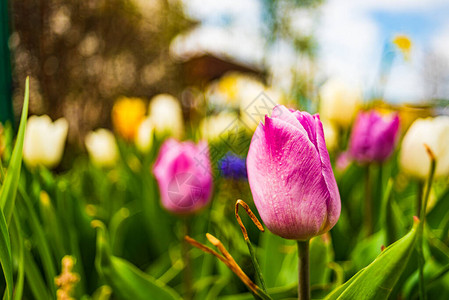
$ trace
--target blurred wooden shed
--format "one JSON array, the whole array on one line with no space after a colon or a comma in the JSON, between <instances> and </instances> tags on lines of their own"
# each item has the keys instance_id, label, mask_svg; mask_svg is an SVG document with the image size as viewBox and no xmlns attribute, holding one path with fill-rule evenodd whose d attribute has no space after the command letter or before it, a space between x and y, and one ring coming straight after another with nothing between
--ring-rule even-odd
<instances>
[{"instance_id":1,"label":"blurred wooden shed","mask_svg":"<svg viewBox=\"0 0 449 300\"><path fill-rule=\"evenodd\" d=\"M266 77L267 73L266 70L253 66L247 65L229 58L222 58L210 53L202 53L204 54L199 54L180 62L181 66L181 74L185 86L194 86L202 88L210 82L220 78L225 74L231 71L233 71L251 75L257 77L264 83L266 83Z\"/></svg>"}]
</instances>

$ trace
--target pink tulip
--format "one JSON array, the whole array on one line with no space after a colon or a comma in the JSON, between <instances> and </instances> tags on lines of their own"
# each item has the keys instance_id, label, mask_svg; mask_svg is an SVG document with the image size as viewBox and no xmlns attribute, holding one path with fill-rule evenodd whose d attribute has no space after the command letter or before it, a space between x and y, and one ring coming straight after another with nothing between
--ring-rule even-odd
<instances>
[{"instance_id":1,"label":"pink tulip","mask_svg":"<svg viewBox=\"0 0 449 300\"><path fill-rule=\"evenodd\" d=\"M350 137L349 150L351 157L360 163L382 162L390 157L394 150L399 130L399 118L397 114L387 117L383 117L378 113L373 110L369 112L360 112L356 120Z\"/></svg>"},{"instance_id":2,"label":"pink tulip","mask_svg":"<svg viewBox=\"0 0 449 300\"><path fill-rule=\"evenodd\" d=\"M197 145L190 141L183 142L179 142L173 139L168 139L162 146L154 166L153 171L159 186L162 204L168 211L178 214L190 214L199 210L208 204L211 198L213 184L211 167L209 155L208 146L206 142L199 142Z\"/></svg>"},{"instance_id":3,"label":"pink tulip","mask_svg":"<svg viewBox=\"0 0 449 300\"><path fill-rule=\"evenodd\" d=\"M263 221L270 231L286 239L307 240L314 236L320 235L330 230L336 223L339 217L341 206L339 192L332 169L324 138L323 128L318 114L313 116L306 112L292 111L281 105L273 109L272 118L265 116L265 125L260 123L253 136L247 158L247 164L248 178L255 204Z\"/></svg>"}]
</instances>

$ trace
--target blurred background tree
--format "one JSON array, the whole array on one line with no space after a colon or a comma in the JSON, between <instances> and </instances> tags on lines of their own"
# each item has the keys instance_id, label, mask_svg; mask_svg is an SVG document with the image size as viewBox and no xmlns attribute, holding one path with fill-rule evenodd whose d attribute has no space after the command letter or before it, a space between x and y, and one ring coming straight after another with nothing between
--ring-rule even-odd
<instances>
[{"instance_id":1,"label":"blurred background tree","mask_svg":"<svg viewBox=\"0 0 449 300\"><path fill-rule=\"evenodd\" d=\"M9 42L13 55L14 75L14 95L15 111L19 113L23 95L23 84L25 76L31 74L31 87L30 114L49 114L53 119L63 116L67 118L70 124L69 142L73 144L82 144L84 134L93 128L108 126L110 122L110 111L115 99L123 95L148 98L157 93L168 92L176 95L181 91L182 83L178 80L179 66L169 55L169 45L174 36L196 24L185 16L181 2L160 0L156 1L98 0L88 1L66 0L25 0L23 1L10 1L12 32Z\"/></svg>"}]
</instances>

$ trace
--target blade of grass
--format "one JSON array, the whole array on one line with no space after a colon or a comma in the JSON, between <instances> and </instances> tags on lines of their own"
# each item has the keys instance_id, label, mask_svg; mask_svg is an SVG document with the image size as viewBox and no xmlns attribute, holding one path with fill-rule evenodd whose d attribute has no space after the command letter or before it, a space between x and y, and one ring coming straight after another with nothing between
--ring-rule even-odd
<instances>
[{"instance_id":1,"label":"blade of grass","mask_svg":"<svg viewBox=\"0 0 449 300\"><path fill-rule=\"evenodd\" d=\"M5 292L7 299L11 299L13 290L13 274L11 252L11 248L9 235L5 218L3 212L0 212L0 230L1 234L0 239L0 260L5 278L7 288Z\"/></svg>"},{"instance_id":2,"label":"blade of grass","mask_svg":"<svg viewBox=\"0 0 449 300\"><path fill-rule=\"evenodd\" d=\"M21 228L20 223L16 214L13 214L13 224L11 234L14 240L17 245L19 258L18 259L18 272L14 289L14 293L13 298L15 300L21 300L23 295L24 279L25 274L24 272L25 268L24 261L24 246L23 239L21 233Z\"/></svg>"},{"instance_id":3,"label":"blade of grass","mask_svg":"<svg viewBox=\"0 0 449 300\"><path fill-rule=\"evenodd\" d=\"M24 101L19 129L17 136L16 142L9 165L7 174L4 179L4 183L0 191L0 204L4 214L6 221L9 225L14 207L21 170L24 138L27 120L29 99L29 78L27 77L26 81Z\"/></svg>"},{"instance_id":4,"label":"blade of grass","mask_svg":"<svg viewBox=\"0 0 449 300\"><path fill-rule=\"evenodd\" d=\"M38 250L41 257L45 273L49 286L52 295L56 295L56 290L54 282L54 278L56 277L56 271L55 267L48 244L47 245L47 240L39 220L33 207L31 200L24 189L22 185L19 185L19 192L25 206L25 210L31 227L36 238L34 239Z\"/></svg>"},{"instance_id":5,"label":"blade of grass","mask_svg":"<svg viewBox=\"0 0 449 300\"><path fill-rule=\"evenodd\" d=\"M39 300L43 300L54 299L50 295L41 276L41 274L35 262L29 249L24 250L25 274L26 280L34 297L34 299Z\"/></svg>"}]
</instances>

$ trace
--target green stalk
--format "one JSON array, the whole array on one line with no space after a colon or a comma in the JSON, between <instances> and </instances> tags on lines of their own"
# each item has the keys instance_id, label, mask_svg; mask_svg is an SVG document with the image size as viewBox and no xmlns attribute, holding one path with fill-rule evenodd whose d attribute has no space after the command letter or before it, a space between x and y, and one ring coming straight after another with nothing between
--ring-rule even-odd
<instances>
[{"instance_id":1,"label":"green stalk","mask_svg":"<svg viewBox=\"0 0 449 300\"><path fill-rule=\"evenodd\" d=\"M193 280L192 276L193 272L192 271L192 267L191 258L189 252L189 244L182 238L181 245L181 256L184 261L184 298L188 300L193 298L193 287L192 280ZM183 232L182 237L186 236L190 234L190 223L191 219L189 217L185 217L183 221Z\"/></svg>"},{"instance_id":2,"label":"green stalk","mask_svg":"<svg viewBox=\"0 0 449 300\"><path fill-rule=\"evenodd\" d=\"M422 206L423 198L424 182L420 180L417 183L417 189L416 206L416 216L420 217L421 215L421 210Z\"/></svg>"},{"instance_id":3,"label":"green stalk","mask_svg":"<svg viewBox=\"0 0 449 300\"><path fill-rule=\"evenodd\" d=\"M298 300L311 300L310 286L310 282L309 251L309 240L304 241L297 241L298 249Z\"/></svg>"},{"instance_id":4,"label":"green stalk","mask_svg":"<svg viewBox=\"0 0 449 300\"><path fill-rule=\"evenodd\" d=\"M11 228L11 237L13 238L14 244L12 244L18 248L18 272L15 284L13 299L18 300L22 299L24 283L25 270L24 257L24 244L23 239L21 235L21 230L20 223L17 216L16 212L13 216L13 221Z\"/></svg>"},{"instance_id":5,"label":"green stalk","mask_svg":"<svg viewBox=\"0 0 449 300\"><path fill-rule=\"evenodd\" d=\"M365 210L364 217L366 232L367 236L370 236L373 232L373 207L372 190L370 174L370 166L369 163L366 167L365 186Z\"/></svg>"},{"instance_id":6,"label":"green stalk","mask_svg":"<svg viewBox=\"0 0 449 300\"><path fill-rule=\"evenodd\" d=\"M33 204L22 185L19 183L19 192L22 197L24 209L26 210L28 219L33 230L34 235L37 248L42 260L44 270L46 277L52 296L56 295L56 288L54 283L54 279L56 276L56 271L54 263L48 243L39 219L34 209Z\"/></svg>"},{"instance_id":7,"label":"green stalk","mask_svg":"<svg viewBox=\"0 0 449 300\"><path fill-rule=\"evenodd\" d=\"M426 185L425 193L424 195L420 212L420 223L417 234L418 241L417 246L418 257L419 277L419 294L421 300L426 300L427 298L424 276L424 272L425 258L423 252L423 246L424 238L423 240L425 217L426 219L426 210L429 197L435 172L436 166L436 162L435 157L429 148L426 145L426 149L431 159L430 171Z\"/></svg>"},{"instance_id":8,"label":"green stalk","mask_svg":"<svg viewBox=\"0 0 449 300\"><path fill-rule=\"evenodd\" d=\"M240 227L249 251L252 262L257 275L258 279L263 291L267 293L265 281L259 264L253 247L250 240L246 229L238 213L239 205L243 207L253 222L258 228L260 231L264 232L264 228L255 215L254 215L249 207L243 200L240 199L236 201L235 208L235 216Z\"/></svg>"},{"instance_id":9,"label":"green stalk","mask_svg":"<svg viewBox=\"0 0 449 300\"><path fill-rule=\"evenodd\" d=\"M258 263L254 249L249 239L247 240L245 240L248 247L248 248L252 262L259 280L259 282L263 291L266 293L267 293L267 289L265 283L262 272L261 271L259 263Z\"/></svg>"}]
</instances>

